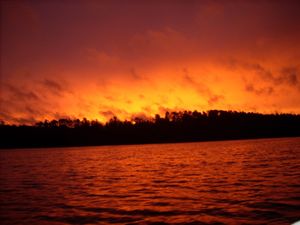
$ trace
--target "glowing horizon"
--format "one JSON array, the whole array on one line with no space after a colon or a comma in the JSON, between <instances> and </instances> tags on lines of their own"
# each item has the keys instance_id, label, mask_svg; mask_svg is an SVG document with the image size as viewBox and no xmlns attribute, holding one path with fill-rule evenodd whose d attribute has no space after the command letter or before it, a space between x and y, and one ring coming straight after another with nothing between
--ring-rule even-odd
<instances>
[{"instance_id":1,"label":"glowing horizon","mask_svg":"<svg viewBox=\"0 0 300 225\"><path fill-rule=\"evenodd\" d=\"M300 9L298 1L166 1L92 1L56 2L48 1L38 2L28 1L1 2L1 42L0 119L8 123L28 124L47 119L72 118L80 118L97 119L104 122L114 116L124 120L137 116L150 117L156 114L163 114L167 111L190 110L206 111L212 109L247 111L266 113L300 113Z\"/></svg>"}]
</instances>

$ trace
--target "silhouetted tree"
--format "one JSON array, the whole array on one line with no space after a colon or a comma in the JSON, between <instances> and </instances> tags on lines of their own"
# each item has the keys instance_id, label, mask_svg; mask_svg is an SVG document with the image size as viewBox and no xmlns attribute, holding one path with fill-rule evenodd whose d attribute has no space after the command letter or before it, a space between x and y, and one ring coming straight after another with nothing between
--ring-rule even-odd
<instances>
[{"instance_id":1,"label":"silhouetted tree","mask_svg":"<svg viewBox=\"0 0 300 225\"><path fill-rule=\"evenodd\" d=\"M86 118L78 119L63 118L56 120L39 122L32 126L26 126L6 125L4 121L0 121L0 136L1 138L0 147L4 148L13 147L65 146L69 146L113 144L142 143L168 142L191 141L216 140L250 138L272 137L295 136L300 136L300 115L296 114L262 114L250 112L224 111L222 110L211 110L206 112L190 111L166 112L163 118L157 113L154 118L147 119L136 117L131 120L122 121L115 117L111 118L107 123L103 124L96 120L90 121Z\"/></svg>"}]
</instances>

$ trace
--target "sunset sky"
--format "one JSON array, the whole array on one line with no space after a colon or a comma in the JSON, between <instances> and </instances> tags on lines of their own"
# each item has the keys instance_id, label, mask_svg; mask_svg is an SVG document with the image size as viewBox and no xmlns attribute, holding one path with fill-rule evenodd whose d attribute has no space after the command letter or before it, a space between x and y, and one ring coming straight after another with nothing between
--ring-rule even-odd
<instances>
[{"instance_id":1,"label":"sunset sky","mask_svg":"<svg viewBox=\"0 0 300 225\"><path fill-rule=\"evenodd\" d=\"M8 123L27 124L46 119L50 120L64 117L97 119L103 122L115 115L122 119L129 119L136 116L145 117L152 116L157 113L163 114L168 110L192 110L205 111L211 109L238 110L271 113L277 112L300 113L300 1L294 0L219 0L213 1L197 0L162 0L60 1L56 0L30 1L1 1L1 65L0 88L0 119Z\"/></svg>"}]
</instances>

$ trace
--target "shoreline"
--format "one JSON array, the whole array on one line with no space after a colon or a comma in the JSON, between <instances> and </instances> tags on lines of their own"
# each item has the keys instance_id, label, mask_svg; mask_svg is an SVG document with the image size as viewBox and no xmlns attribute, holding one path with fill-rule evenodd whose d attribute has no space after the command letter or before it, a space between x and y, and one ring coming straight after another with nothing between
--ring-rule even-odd
<instances>
[{"instance_id":1,"label":"shoreline","mask_svg":"<svg viewBox=\"0 0 300 225\"><path fill-rule=\"evenodd\" d=\"M30 145L24 146L14 146L6 147L0 146L0 151L3 150L20 150L33 149L44 148L48 149L59 148L71 148L92 147L113 146L120 146L141 145L146 145L167 144L178 144L191 143L195 143L200 142L198 143L209 142L213 142L234 141L240 141L247 140L252 141L256 140L273 139L295 138L300 138L300 135L297 135L293 136L278 136L250 137L240 138L218 139L196 140L190 141L192 140L172 141L166 141L152 142L148 142L140 143L142 142L122 143L113 143L92 145L47 145L33 146L35 145L28 146Z\"/></svg>"}]
</instances>

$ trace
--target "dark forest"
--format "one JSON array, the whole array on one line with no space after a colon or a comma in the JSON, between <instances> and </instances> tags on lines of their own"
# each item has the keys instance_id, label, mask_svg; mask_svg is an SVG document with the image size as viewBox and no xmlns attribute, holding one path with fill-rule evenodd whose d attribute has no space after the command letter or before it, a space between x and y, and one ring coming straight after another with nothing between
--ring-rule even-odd
<instances>
[{"instance_id":1,"label":"dark forest","mask_svg":"<svg viewBox=\"0 0 300 225\"><path fill-rule=\"evenodd\" d=\"M296 114L266 114L243 112L215 110L211 110L207 112L188 111L178 112L166 112L164 116L155 115L155 117L150 119L135 118L130 121L121 121L116 116L104 124L97 121L90 121L86 119L63 119L39 122L32 126L24 125L7 125L2 122L0 126L0 133L1 137L0 148L44 147L75 146L110 145L155 143L184 142L222 140L245 139L259 138L300 136L300 115Z\"/></svg>"}]
</instances>

